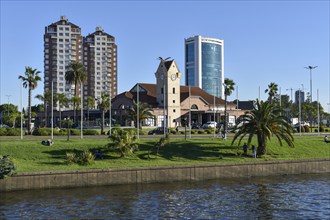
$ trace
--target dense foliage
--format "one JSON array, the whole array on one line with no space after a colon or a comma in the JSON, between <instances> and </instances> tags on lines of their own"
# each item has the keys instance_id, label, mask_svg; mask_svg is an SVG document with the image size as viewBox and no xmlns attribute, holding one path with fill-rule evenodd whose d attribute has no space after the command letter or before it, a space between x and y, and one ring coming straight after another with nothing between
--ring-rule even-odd
<instances>
[{"instance_id":1,"label":"dense foliage","mask_svg":"<svg viewBox=\"0 0 330 220\"><path fill-rule=\"evenodd\" d=\"M292 128L290 124L289 119L283 114L283 110L277 105L273 104L268 101L265 102L257 100L256 106L253 110L242 115L237 119L237 124L233 130L237 131L231 143L234 143L239 137L239 144L245 136L248 136L247 144L249 145L252 141L252 137L256 136L258 143L257 154L262 155L266 153L267 142L271 139L274 135L282 146L282 140L284 140L289 146L294 147L292 132Z\"/></svg>"},{"instance_id":2,"label":"dense foliage","mask_svg":"<svg viewBox=\"0 0 330 220\"><path fill-rule=\"evenodd\" d=\"M0 179L2 179L11 176L16 173L15 172L16 168L13 161L12 161L8 155L6 156L4 156L0 155Z\"/></svg>"},{"instance_id":3,"label":"dense foliage","mask_svg":"<svg viewBox=\"0 0 330 220\"><path fill-rule=\"evenodd\" d=\"M134 130L130 129L113 129L112 133L110 137L110 138L112 142L108 146L117 150L120 152L120 156L123 157L128 156L126 155L131 154L138 150L137 139L136 135Z\"/></svg>"}]
</instances>

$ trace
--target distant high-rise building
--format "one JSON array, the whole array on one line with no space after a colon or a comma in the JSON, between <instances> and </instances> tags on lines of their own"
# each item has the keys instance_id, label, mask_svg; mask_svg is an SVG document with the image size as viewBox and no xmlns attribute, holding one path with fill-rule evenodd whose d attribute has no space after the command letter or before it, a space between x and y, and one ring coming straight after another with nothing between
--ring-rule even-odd
<instances>
[{"instance_id":1,"label":"distant high-rise building","mask_svg":"<svg viewBox=\"0 0 330 220\"><path fill-rule=\"evenodd\" d=\"M298 104L299 104L299 97L300 95L300 99L301 103L304 103L305 99L305 93L303 91L299 90L298 89L295 93L295 103Z\"/></svg>"},{"instance_id":2,"label":"distant high-rise building","mask_svg":"<svg viewBox=\"0 0 330 220\"><path fill-rule=\"evenodd\" d=\"M71 85L65 82L65 76L66 68L70 63L72 61L78 61L82 63L82 41L81 28L78 26L68 21L68 20L65 16L61 16L59 21L50 25L45 27L44 40L44 90L47 91L52 89L52 81L53 83L53 89L54 93L64 93L69 99L74 93L75 89L75 85Z\"/></svg>"},{"instance_id":3,"label":"distant high-rise building","mask_svg":"<svg viewBox=\"0 0 330 220\"><path fill-rule=\"evenodd\" d=\"M86 100L89 95L97 99L101 98L101 93L105 92L113 97L117 95L117 89L118 91L117 82L117 46L115 43L115 38L109 34L105 33L101 27L97 27L95 32L84 37L84 51L83 55L84 59L84 64L86 67L88 73L88 77L87 82L84 89L84 97Z\"/></svg>"},{"instance_id":4,"label":"distant high-rise building","mask_svg":"<svg viewBox=\"0 0 330 220\"><path fill-rule=\"evenodd\" d=\"M223 85L224 81L224 41L218 39L199 36L196 36L185 39L185 85L197 86L201 88L210 94L219 97L224 98L224 89Z\"/></svg>"},{"instance_id":5,"label":"distant high-rise building","mask_svg":"<svg viewBox=\"0 0 330 220\"><path fill-rule=\"evenodd\" d=\"M86 67L87 73L87 80L83 87L83 97L85 100L90 96L96 100L100 98L102 92L105 92L113 97L117 95L117 47L114 37L104 32L101 27L97 27L95 32L85 37L82 36L80 27L68 21L65 16L61 16L59 21L50 25L45 27L44 42L44 91L52 90L51 86L53 81L53 93L64 93L67 98L72 98L75 94L75 91L80 98L81 88L75 88L75 84L71 85L65 81L65 74L67 70L67 66L73 61L77 61L81 63Z\"/></svg>"}]
</instances>

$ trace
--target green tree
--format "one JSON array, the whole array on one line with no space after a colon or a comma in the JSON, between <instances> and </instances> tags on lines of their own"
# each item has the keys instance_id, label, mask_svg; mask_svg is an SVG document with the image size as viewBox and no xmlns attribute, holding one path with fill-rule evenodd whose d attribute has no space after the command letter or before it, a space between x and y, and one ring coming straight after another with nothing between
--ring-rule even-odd
<instances>
[{"instance_id":1,"label":"green tree","mask_svg":"<svg viewBox=\"0 0 330 220\"><path fill-rule=\"evenodd\" d=\"M153 118L154 116L152 113L152 109L147 103L139 102L139 106L135 100L133 100L133 105L129 110L129 118L135 122L136 127L139 126L140 129L141 127L141 122L146 119L149 118ZM139 124L138 126L137 123L137 112L139 112ZM140 111L137 111L138 110Z\"/></svg>"},{"instance_id":2,"label":"green tree","mask_svg":"<svg viewBox=\"0 0 330 220\"><path fill-rule=\"evenodd\" d=\"M227 117L227 97L231 95L234 90L234 86L235 84L233 80L226 78L225 77L224 83L224 87L225 103L225 114L224 127L224 131L228 130L227 129L227 120L228 122Z\"/></svg>"},{"instance_id":3,"label":"green tree","mask_svg":"<svg viewBox=\"0 0 330 220\"><path fill-rule=\"evenodd\" d=\"M2 117L2 123L12 127L14 128L17 122L20 121L20 112L18 111L18 107L12 104L3 104L0 106L0 110Z\"/></svg>"},{"instance_id":4,"label":"green tree","mask_svg":"<svg viewBox=\"0 0 330 220\"><path fill-rule=\"evenodd\" d=\"M277 95L278 89L278 85L276 83L272 82L268 85L268 89L265 90L265 93L268 93L268 97L269 95L268 99L271 104L273 102L273 98Z\"/></svg>"},{"instance_id":5,"label":"green tree","mask_svg":"<svg viewBox=\"0 0 330 220\"><path fill-rule=\"evenodd\" d=\"M62 115L61 117L62 107L63 107L68 105L69 101L65 94L61 93L59 94L57 94L57 99L59 103L59 109L60 123L59 127L62 128Z\"/></svg>"},{"instance_id":6,"label":"green tree","mask_svg":"<svg viewBox=\"0 0 330 220\"><path fill-rule=\"evenodd\" d=\"M72 61L66 68L67 68L67 70L65 74L65 79L68 83L76 85L75 86L75 91L74 96L79 96L78 93L79 89L78 85L80 84L80 88L83 89L83 84L87 79L87 73L86 69L83 64L80 63L76 61ZM76 104L75 100L77 99L73 99L73 109L76 109ZM74 122L76 119L76 113L74 110Z\"/></svg>"},{"instance_id":7,"label":"green tree","mask_svg":"<svg viewBox=\"0 0 330 220\"><path fill-rule=\"evenodd\" d=\"M278 140L282 147L282 140L284 140L288 145L292 147L294 146L292 133L292 129L289 122L288 118L284 116L282 109L277 105L272 104L269 102L265 102L257 100L256 106L253 110L249 112L245 112L245 114L238 117L237 124L234 129L237 131L233 139L232 144L239 138L239 145L243 139L247 134L248 138L247 145L251 144L252 138L257 135L258 146L257 151L257 155L262 155L266 153L267 141L271 139L272 136L275 136Z\"/></svg>"},{"instance_id":8,"label":"green tree","mask_svg":"<svg viewBox=\"0 0 330 220\"><path fill-rule=\"evenodd\" d=\"M108 145L120 151L120 157L125 157L126 155L134 153L138 148L137 142L137 138L133 130L131 129L114 129L110 137L110 140L114 143Z\"/></svg>"},{"instance_id":9,"label":"green tree","mask_svg":"<svg viewBox=\"0 0 330 220\"><path fill-rule=\"evenodd\" d=\"M109 94L105 93L107 92L102 92L101 97L100 101L99 99L98 102L98 107L102 112L102 117L101 130L101 134L104 134L104 123L105 113L110 107L110 98Z\"/></svg>"},{"instance_id":10,"label":"green tree","mask_svg":"<svg viewBox=\"0 0 330 220\"><path fill-rule=\"evenodd\" d=\"M45 123L44 126L47 126L48 118L47 119L48 111L49 111L48 106L51 104L52 98L52 92L49 90L45 91L44 90L44 95L38 94L34 97L37 99L43 102L44 104ZM53 94L54 95L53 102L56 103L56 94L57 93Z\"/></svg>"},{"instance_id":11,"label":"green tree","mask_svg":"<svg viewBox=\"0 0 330 220\"><path fill-rule=\"evenodd\" d=\"M28 88L28 122L27 126L28 134L31 134L31 106L32 90L33 90L37 87L38 83L38 81L41 81L41 77L39 75L40 73L41 72L36 69L32 69L31 67L25 67L25 72L23 76L21 76L21 75L17 78L22 80L24 88Z\"/></svg>"}]
</instances>

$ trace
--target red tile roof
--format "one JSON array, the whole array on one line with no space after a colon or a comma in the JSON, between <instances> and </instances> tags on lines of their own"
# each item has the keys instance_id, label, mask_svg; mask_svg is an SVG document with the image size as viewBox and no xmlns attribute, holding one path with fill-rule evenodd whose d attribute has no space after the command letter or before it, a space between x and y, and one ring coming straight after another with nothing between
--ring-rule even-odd
<instances>
[{"instance_id":1,"label":"red tile roof","mask_svg":"<svg viewBox=\"0 0 330 220\"><path fill-rule=\"evenodd\" d=\"M157 95L156 84L141 83L137 83L147 92L140 92L139 94L139 98L141 102L145 102L152 106L152 107L156 107L158 106L157 99ZM200 88L199 87L191 86L190 89L191 96L198 96L202 98L208 104L212 105L214 102L214 96L206 92ZM182 102L189 97L189 86L180 86L181 93L180 96L180 102ZM125 92L115 96L119 98L123 95L130 99L136 99L136 91L133 89L137 86L135 85L129 92ZM222 98L215 97L215 103L220 104L224 105L226 103L225 102ZM230 105L235 105L235 104L231 102L226 102Z\"/></svg>"}]
</instances>

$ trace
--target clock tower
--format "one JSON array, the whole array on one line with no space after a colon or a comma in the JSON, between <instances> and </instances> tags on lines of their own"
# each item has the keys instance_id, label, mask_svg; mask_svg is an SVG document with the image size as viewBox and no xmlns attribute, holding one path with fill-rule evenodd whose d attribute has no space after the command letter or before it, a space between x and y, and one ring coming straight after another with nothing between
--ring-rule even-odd
<instances>
[{"instance_id":1,"label":"clock tower","mask_svg":"<svg viewBox=\"0 0 330 220\"><path fill-rule=\"evenodd\" d=\"M160 63L157 70L155 74L157 83L156 82L157 92L157 100L159 107L165 108L165 119L167 127L173 127L178 126L181 120L181 113L180 90L180 79L182 74L179 70L175 61L173 60L166 60L160 59Z\"/></svg>"}]
</instances>

